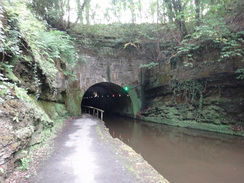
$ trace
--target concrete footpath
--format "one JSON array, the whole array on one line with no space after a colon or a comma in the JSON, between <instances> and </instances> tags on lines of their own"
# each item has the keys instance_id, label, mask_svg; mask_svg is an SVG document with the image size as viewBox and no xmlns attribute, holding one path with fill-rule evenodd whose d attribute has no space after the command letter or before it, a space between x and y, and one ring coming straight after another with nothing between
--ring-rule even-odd
<instances>
[{"instance_id":1,"label":"concrete footpath","mask_svg":"<svg viewBox=\"0 0 244 183\"><path fill-rule=\"evenodd\" d=\"M151 183L167 183L169 182L165 179L143 159L140 155L136 153L128 146L119 140L111 137L108 130L100 120L92 116L85 114L80 118L72 121L55 140L55 148L53 153L40 167L37 172L37 175L33 178L29 179L29 183L135 183L140 182Z\"/></svg>"}]
</instances>

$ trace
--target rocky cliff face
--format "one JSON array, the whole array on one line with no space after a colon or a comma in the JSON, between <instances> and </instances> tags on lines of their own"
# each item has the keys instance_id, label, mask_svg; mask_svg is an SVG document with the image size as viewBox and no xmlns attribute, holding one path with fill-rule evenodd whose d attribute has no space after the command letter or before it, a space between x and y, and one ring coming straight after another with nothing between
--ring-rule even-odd
<instances>
[{"instance_id":1,"label":"rocky cliff face","mask_svg":"<svg viewBox=\"0 0 244 183\"><path fill-rule=\"evenodd\" d=\"M46 77L44 76L39 67L33 68L34 65L29 62L32 57L32 53L28 49L26 43L22 39L22 45L26 45L21 48L22 54L17 61L15 56L8 49L4 50L4 45L0 45L0 58L1 62L0 67L0 182L4 182L4 180L13 170L17 166L21 165L21 160L26 159L29 155L29 148L41 143L45 141L55 130L62 122L67 115L67 111L64 104L64 98L61 93L64 89L62 74L57 74L57 85L55 96L53 98L53 93L47 83ZM8 25L8 19L3 7L0 2L0 44L5 43L7 38L5 27ZM35 91L39 90L39 100L35 100ZM38 78L41 85L35 85L35 78ZM12 61L12 66L8 66L9 61Z\"/></svg>"},{"instance_id":2,"label":"rocky cliff face","mask_svg":"<svg viewBox=\"0 0 244 183\"><path fill-rule=\"evenodd\" d=\"M165 63L152 69L147 70L145 84L145 88L147 108L138 115L140 118L151 121L173 125L219 132L233 134L244 135L244 80L242 79L237 79L238 75L235 70L244 68L244 62L240 59L234 59L217 62L202 62L204 61L195 62L189 67L183 66L184 58L176 64L169 63ZM215 54L210 52L206 55L200 55L199 58L210 57Z\"/></svg>"},{"instance_id":3,"label":"rocky cliff face","mask_svg":"<svg viewBox=\"0 0 244 183\"><path fill-rule=\"evenodd\" d=\"M26 91L13 85L9 84L7 86L1 83L0 87L8 92L0 94L2 100L0 110L0 176L1 177L0 182L4 180L9 173L20 163L20 159L24 158L29 155L26 152L30 147L41 143L51 135L54 127L62 123L62 118L66 117L67 113L64 104L60 104L52 102L37 101L26 94Z\"/></svg>"}]
</instances>

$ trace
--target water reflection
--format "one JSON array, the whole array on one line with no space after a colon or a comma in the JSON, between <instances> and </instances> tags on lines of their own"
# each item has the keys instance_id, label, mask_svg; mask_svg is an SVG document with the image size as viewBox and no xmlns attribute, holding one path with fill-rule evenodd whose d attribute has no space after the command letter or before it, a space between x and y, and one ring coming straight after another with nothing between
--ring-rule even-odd
<instances>
[{"instance_id":1,"label":"water reflection","mask_svg":"<svg viewBox=\"0 0 244 183\"><path fill-rule=\"evenodd\" d=\"M179 128L151 123L148 123L131 119L115 116L107 116L105 119L106 124L112 136L119 138L133 148L136 152L141 154L154 168L172 183L231 183L244 183L244 138L240 137L225 135L202 131Z\"/></svg>"}]
</instances>

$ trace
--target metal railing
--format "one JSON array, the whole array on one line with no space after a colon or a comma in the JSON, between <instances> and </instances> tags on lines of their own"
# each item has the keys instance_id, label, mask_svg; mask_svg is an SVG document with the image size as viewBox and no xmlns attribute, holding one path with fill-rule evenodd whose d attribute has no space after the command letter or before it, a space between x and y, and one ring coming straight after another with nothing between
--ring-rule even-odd
<instances>
[{"instance_id":1,"label":"metal railing","mask_svg":"<svg viewBox=\"0 0 244 183\"><path fill-rule=\"evenodd\" d=\"M103 116L104 110L101 110L101 109L90 106L84 106L83 104L82 108L82 112L90 114L92 114L93 116L97 116L99 118L100 115L100 119L103 120Z\"/></svg>"}]
</instances>

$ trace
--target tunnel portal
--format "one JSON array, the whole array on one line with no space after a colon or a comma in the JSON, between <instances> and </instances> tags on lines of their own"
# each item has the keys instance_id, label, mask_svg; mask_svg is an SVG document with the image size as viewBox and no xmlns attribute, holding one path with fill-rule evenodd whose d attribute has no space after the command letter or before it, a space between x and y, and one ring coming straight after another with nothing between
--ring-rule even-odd
<instances>
[{"instance_id":1,"label":"tunnel portal","mask_svg":"<svg viewBox=\"0 0 244 183\"><path fill-rule=\"evenodd\" d=\"M90 106L95 107L101 109L105 111L105 113L114 113L124 115L131 115L132 113L132 103L129 95L127 91L126 91L121 87L120 86L110 82L103 82L94 85L87 89L87 90L84 94L81 104L83 106Z\"/></svg>"}]
</instances>

